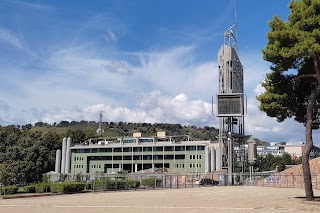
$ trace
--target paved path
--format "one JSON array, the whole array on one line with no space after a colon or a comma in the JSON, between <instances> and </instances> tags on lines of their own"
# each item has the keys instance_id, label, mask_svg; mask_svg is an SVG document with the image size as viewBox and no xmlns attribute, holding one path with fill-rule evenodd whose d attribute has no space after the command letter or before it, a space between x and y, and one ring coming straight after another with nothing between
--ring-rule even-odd
<instances>
[{"instance_id":1,"label":"paved path","mask_svg":"<svg viewBox=\"0 0 320 213\"><path fill-rule=\"evenodd\" d=\"M320 201L312 202L307 202L302 199L294 198L297 196L304 196L304 189L284 188L256 187L238 186L217 186L215 187L205 187L181 189L150 190L142 191L109 192L103 193L90 193L29 198L11 199L8 200L0 199L0 212L13 213L36 213L40 212L49 213L62 213L66 212L71 213L91 213L110 212L141 213L151 212L154 213L162 212L187 213L191 212L196 213L211 212L253 212L257 213L284 212L320 212ZM315 189L315 195L320 197L320 191Z\"/></svg>"}]
</instances>

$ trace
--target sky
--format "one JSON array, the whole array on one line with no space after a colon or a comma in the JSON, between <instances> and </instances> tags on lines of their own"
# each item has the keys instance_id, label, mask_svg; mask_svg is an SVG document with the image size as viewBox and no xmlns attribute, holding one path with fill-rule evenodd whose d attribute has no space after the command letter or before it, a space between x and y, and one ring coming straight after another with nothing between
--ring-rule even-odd
<instances>
[{"instance_id":1,"label":"sky","mask_svg":"<svg viewBox=\"0 0 320 213\"><path fill-rule=\"evenodd\" d=\"M237 21L238 54L244 69L244 89L248 99L247 106L248 110L245 119L245 133L268 142L284 141L289 142L305 141L305 127L291 119L278 123L274 118L270 118L258 109L259 103L255 97L264 91L260 84L270 70L270 64L262 59L262 50L267 43L266 34L269 30L268 23L275 14L285 20L290 12L288 8L289 0L227 0L223 1L213 0L97 0L93 1L75 0L64 1L50 0L44 1L0 0L0 125L21 125L40 121L50 123L63 121L99 120L99 112L103 110L103 121L112 122L179 123L183 125L208 126L218 127L218 118L212 115L212 96L218 93L218 75L217 56L219 49L224 42L223 33ZM320 135L318 130L313 132L314 143L320 146Z\"/></svg>"}]
</instances>

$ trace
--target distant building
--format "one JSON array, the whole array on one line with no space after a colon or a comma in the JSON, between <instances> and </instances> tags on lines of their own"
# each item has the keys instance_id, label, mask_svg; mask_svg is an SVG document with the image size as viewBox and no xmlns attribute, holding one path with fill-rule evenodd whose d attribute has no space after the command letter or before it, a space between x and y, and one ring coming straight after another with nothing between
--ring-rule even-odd
<instances>
[{"instance_id":1,"label":"distant building","mask_svg":"<svg viewBox=\"0 0 320 213\"><path fill-rule=\"evenodd\" d=\"M303 143L288 143L290 144L282 143L272 143L272 145L268 146L258 146L257 149L257 154L261 156L268 155L266 154L271 154L275 156L281 156L285 153L287 153L291 155L292 159L295 159L301 157L303 152L305 148L305 144ZM312 150L310 154L310 158L320 157L320 152L317 150Z\"/></svg>"}]
</instances>

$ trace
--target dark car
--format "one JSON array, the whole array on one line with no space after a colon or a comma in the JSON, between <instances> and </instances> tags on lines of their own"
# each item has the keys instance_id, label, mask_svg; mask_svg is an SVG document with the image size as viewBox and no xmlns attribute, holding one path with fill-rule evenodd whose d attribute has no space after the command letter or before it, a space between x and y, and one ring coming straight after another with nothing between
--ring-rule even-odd
<instances>
[{"instance_id":1,"label":"dark car","mask_svg":"<svg viewBox=\"0 0 320 213\"><path fill-rule=\"evenodd\" d=\"M220 183L218 181L211 179L207 178L203 178L199 181L199 185L201 186L210 185L217 185Z\"/></svg>"}]
</instances>

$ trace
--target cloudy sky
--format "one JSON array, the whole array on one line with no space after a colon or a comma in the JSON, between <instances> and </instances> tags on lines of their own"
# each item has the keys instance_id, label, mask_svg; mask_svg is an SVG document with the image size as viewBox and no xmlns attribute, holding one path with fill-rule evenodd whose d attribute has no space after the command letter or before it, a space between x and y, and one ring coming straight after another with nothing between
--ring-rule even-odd
<instances>
[{"instance_id":1,"label":"cloudy sky","mask_svg":"<svg viewBox=\"0 0 320 213\"><path fill-rule=\"evenodd\" d=\"M40 121L51 123L67 120L99 120L99 110L104 110L104 121L151 122L180 123L184 125L209 126L218 126L217 118L211 114L211 97L218 92L217 52L223 43L223 32L235 23L235 0L220 1L216 0L132 0L82 1L78 0L60 1L53 0L37 1L1 0L0 5L0 125L33 123ZM262 60L261 49L265 47L267 41L265 36L269 29L267 23L275 14L286 19L290 11L287 7L289 0L248 0L244 1L238 0L237 5L238 33L238 54L244 67L245 92L248 98L248 113L245 118L246 134L251 134L258 139L269 141L304 141L304 126L291 120L280 123L260 112L255 97L263 91L259 85L268 71L270 64ZM319 131L314 131L315 144L320 145Z\"/></svg>"}]
</instances>

